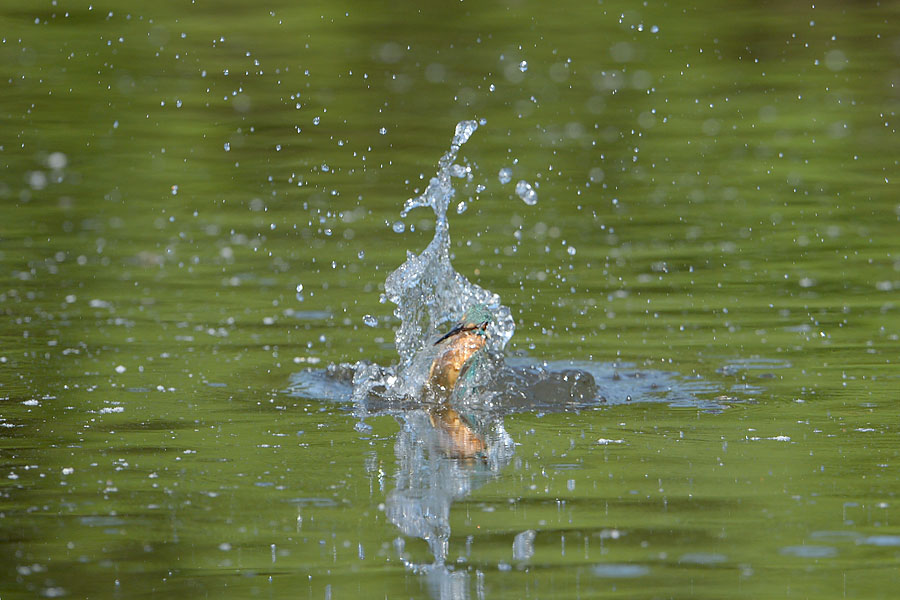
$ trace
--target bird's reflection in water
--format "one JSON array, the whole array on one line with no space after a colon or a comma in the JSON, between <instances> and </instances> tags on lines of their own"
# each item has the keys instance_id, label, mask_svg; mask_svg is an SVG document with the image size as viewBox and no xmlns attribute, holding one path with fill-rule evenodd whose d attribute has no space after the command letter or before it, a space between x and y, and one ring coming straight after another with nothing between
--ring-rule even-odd
<instances>
[{"instance_id":1,"label":"bird's reflection in water","mask_svg":"<svg viewBox=\"0 0 900 600\"><path fill-rule=\"evenodd\" d=\"M386 501L386 516L406 536L426 540L434 560L432 564L415 564L410 561L401 539L396 545L398 553L408 568L425 575L432 596L445 600L459 600L469 598L469 574L465 571L454 571L446 565L450 535L450 512L452 503L467 496L492 479L510 462L514 452L513 441L503 427L502 418L497 414L476 428L447 404L408 412L401 418L402 426L395 445L398 466L395 489L389 492Z\"/></svg>"},{"instance_id":2,"label":"bird's reflection in water","mask_svg":"<svg viewBox=\"0 0 900 600\"><path fill-rule=\"evenodd\" d=\"M307 369L292 377L291 395L351 403L359 420L390 414L402 425L394 446L397 462L396 487L387 494L386 515L405 537L425 540L434 561L419 564L411 560L401 536L394 544L406 568L423 576L433 598L457 600L482 597L483 577L477 570L474 584L469 571L448 565L451 505L496 478L513 457L515 445L503 426L505 415L519 413L581 412L609 405L654 401L719 413L727 407L719 401L702 398L722 393L717 386L703 379L616 363L570 362L547 363L521 358L498 358L488 355L473 369L461 369L462 385L454 385L449 394L443 382L414 397L394 393L392 386L404 383L392 369L369 363L329 365L328 369ZM519 532L512 544L513 560L527 560L534 552L534 530ZM422 366L422 378L408 387L421 391L429 372L432 357ZM377 382L358 393L353 382L361 380Z\"/></svg>"}]
</instances>

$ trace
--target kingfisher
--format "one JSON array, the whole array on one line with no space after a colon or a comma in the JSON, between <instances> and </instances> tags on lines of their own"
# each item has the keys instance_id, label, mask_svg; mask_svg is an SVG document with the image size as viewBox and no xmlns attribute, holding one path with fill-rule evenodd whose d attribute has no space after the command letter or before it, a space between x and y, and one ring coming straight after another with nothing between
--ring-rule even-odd
<instances>
[{"instance_id":1,"label":"kingfisher","mask_svg":"<svg viewBox=\"0 0 900 600\"><path fill-rule=\"evenodd\" d=\"M453 390L461 373L465 372L473 362L473 357L487 345L487 327L492 320L492 315L485 305L478 304L469 308L458 323L434 343L435 346L441 346L432 363L429 374L429 387L434 392L449 395Z\"/></svg>"}]
</instances>

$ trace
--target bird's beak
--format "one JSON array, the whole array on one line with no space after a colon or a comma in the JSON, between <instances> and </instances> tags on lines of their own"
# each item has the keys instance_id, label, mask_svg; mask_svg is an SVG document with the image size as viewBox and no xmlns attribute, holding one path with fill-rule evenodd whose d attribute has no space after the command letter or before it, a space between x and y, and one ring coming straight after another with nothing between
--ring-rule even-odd
<instances>
[{"instance_id":1,"label":"bird's beak","mask_svg":"<svg viewBox=\"0 0 900 600\"><path fill-rule=\"evenodd\" d=\"M449 338L465 330L464 325L460 323L456 325L448 332L436 341L433 345L436 345Z\"/></svg>"}]
</instances>

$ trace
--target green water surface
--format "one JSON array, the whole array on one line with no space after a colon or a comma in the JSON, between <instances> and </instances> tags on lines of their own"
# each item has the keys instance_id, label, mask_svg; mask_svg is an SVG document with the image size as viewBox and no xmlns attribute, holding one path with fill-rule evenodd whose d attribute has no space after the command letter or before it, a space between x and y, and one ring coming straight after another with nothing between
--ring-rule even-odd
<instances>
[{"instance_id":1,"label":"green water surface","mask_svg":"<svg viewBox=\"0 0 900 600\"><path fill-rule=\"evenodd\" d=\"M6 0L0 8L0 586L0 597L142 598L894 598L900 583L900 142L900 3L876 2L308 2ZM487 476L469 463L443 464L473 486L449 507L449 560L440 576L424 539L403 536L385 516L385 503L402 473L401 419L383 415L359 424L348 405L285 394L293 373L336 361L394 361L392 305L378 303L385 276L430 240L435 222L429 210L416 209L394 230L404 200L423 190L459 119L486 119L462 152L474 178L460 181L450 220L456 270L502 297L518 322L508 352L538 359L610 362L706 382L723 411L635 399L579 412L509 414L503 424L517 445L510 464ZM520 178L535 184L539 203L528 207L513 192ZM533 553L513 555L515 536L533 530ZM512 183L497 181L503 167L513 169Z\"/></svg>"}]
</instances>

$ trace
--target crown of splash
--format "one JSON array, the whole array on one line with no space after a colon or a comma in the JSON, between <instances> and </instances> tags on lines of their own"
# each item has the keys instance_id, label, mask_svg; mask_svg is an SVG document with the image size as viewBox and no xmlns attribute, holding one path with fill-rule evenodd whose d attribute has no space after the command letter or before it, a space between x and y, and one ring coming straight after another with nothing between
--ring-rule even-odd
<instances>
[{"instance_id":1,"label":"crown of splash","mask_svg":"<svg viewBox=\"0 0 900 600\"><path fill-rule=\"evenodd\" d=\"M500 296L471 282L453 269L450 260L450 240L447 210L455 193L451 183L452 174L464 170L454 163L460 148L471 136L479 125L472 119L457 124L450 148L439 160L437 173L430 181L422 194L405 202L401 215L405 217L410 210L420 207L432 207L436 217L434 238L420 255L408 251L406 261L386 278L384 298L396 304L395 314L402 322L395 335L395 343L400 359L400 369L410 364L416 354L445 322L459 317L475 304L484 304L490 311L494 319L489 327L489 350L500 352L514 334L514 321L508 308L500 303Z\"/></svg>"}]
</instances>

